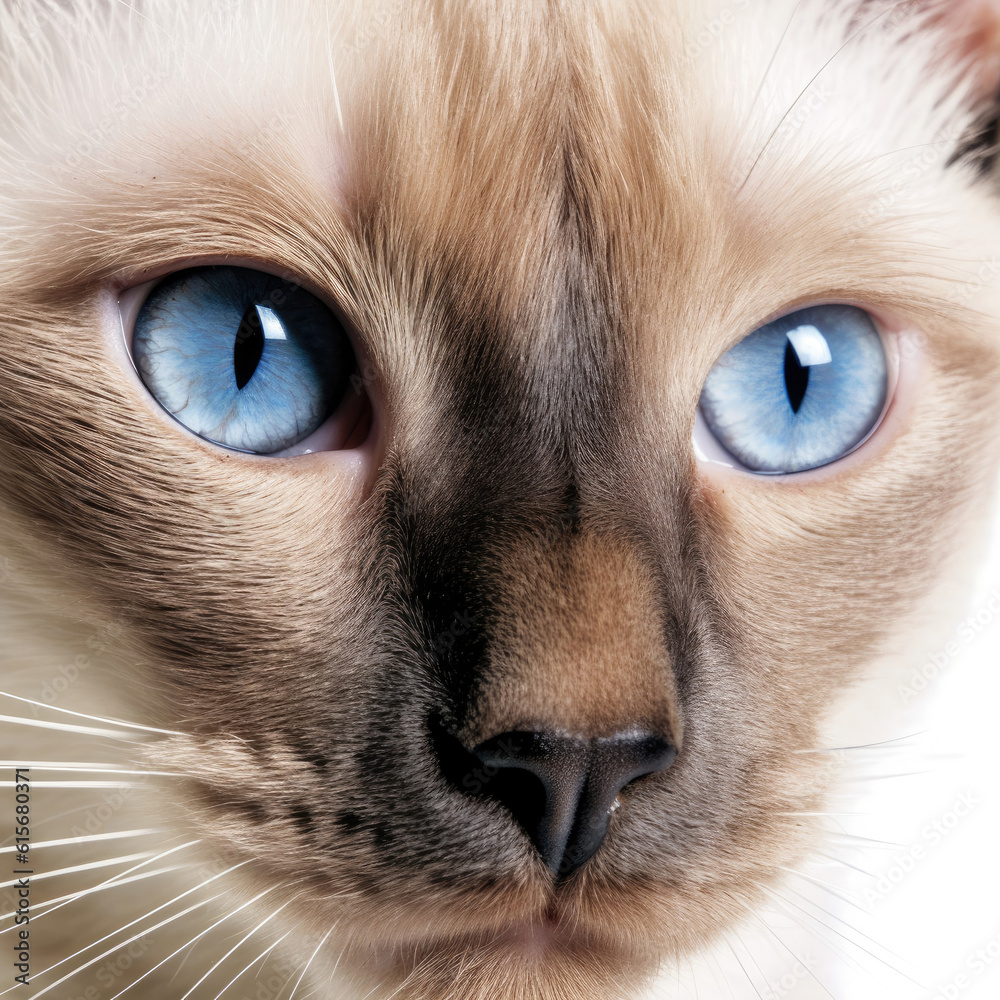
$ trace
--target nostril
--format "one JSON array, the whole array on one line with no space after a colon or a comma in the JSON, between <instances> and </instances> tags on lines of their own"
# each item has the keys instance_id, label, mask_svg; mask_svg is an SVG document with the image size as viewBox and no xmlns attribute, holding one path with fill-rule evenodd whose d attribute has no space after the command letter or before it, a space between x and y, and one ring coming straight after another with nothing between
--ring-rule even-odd
<instances>
[{"instance_id":1,"label":"nostril","mask_svg":"<svg viewBox=\"0 0 1000 1000\"><path fill-rule=\"evenodd\" d=\"M545 783L536 775L530 771L516 767L499 767L484 763L485 778L483 788L483 794L505 806L525 831L536 831L541 829L550 795Z\"/></svg>"},{"instance_id":2,"label":"nostril","mask_svg":"<svg viewBox=\"0 0 1000 1000\"><path fill-rule=\"evenodd\" d=\"M668 740L649 733L626 733L596 740L541 732L517 732L504 733L477 746L472 753L481 763L484 780L478 792L504 804L531 839L547 866L559 877L566 876L586 862L598 849L607 831L610 814L620 791L634 779L669 768L677 753Z\"/></svg>"},{"instance_id":3,"label":"nostril","mask_svg":"<svg viewBox=\"0 0 1000 1000\"><path fill-rule=\"evenodd\" d=\"M486 795L504 804L529 836L545 862L554 872L558 872L574 824L577 806L586 781L590 743L584 739L534 732L508 732L476 746L474 752L493 779L484 790Z\"/></svg>"}]
</instances>

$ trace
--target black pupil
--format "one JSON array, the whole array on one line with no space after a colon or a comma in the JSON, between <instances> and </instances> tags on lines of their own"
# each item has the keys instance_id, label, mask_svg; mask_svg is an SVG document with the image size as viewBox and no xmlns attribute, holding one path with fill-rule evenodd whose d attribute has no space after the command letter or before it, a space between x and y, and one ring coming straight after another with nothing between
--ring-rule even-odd
<instances>
[{"instance_id":1,"label":"black pupil","mask_svg":"<svg viewBox=\"0 0 1000 1000\"><path fill-rule=\"evenodd\" d=\"M809 367L801 365L796 350L789 340L786 344L784 364L784 374L786 389L790 405L794 413L798 412L802 404L807 390L809 379Z\"/></svg>"},{"instance_id":2,"label":"black pupil","mask_svg":"<svg viewBox=\"0 0 1000 1000\"><path fill-rule=\"evenodd\" d=\"M263 353L265 339L256 305L250 305L244 314L237 332L234 347L234 370L238 390L242 390L255 373Z\"/></svg>"}]
</instances>

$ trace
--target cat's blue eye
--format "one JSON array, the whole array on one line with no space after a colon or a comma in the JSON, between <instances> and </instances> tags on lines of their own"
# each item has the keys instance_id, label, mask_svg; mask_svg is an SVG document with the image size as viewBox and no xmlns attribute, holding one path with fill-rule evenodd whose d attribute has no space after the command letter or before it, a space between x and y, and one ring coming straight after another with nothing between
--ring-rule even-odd
<instances>
[{"instance_id":1,"label":"cat's blue eye","mask_svg":"<svg viewBox=\"0 0 1000 1000\"><path fill-rule=\"evenodd\" d=\"M142 380L159 403L183 425L206 440L240 451L266 454L285 450L315 432L337 409L347 393L355 362L353 349L342 324L318 298L286 280L253 269L230 266L205 266L180 271L157 285L147 297L136 318L132 342L132 357Z\"/></svg>"},{"instance_id":2,"label":"cat's blue eye","mask_svg":"<svg viewBox=\"0 0 1000 1000\"><path fill-rule=\"evenodd\" d=\"M791 313L756 330L720 358L707 377L699 404L707 426L721 446L747 470L763 473L796 473L831 463L857 447L875 427L885 406L888 386L887 361L881 338L869 314L855 306L819 305Z\"/></svg>"}]
</instances>

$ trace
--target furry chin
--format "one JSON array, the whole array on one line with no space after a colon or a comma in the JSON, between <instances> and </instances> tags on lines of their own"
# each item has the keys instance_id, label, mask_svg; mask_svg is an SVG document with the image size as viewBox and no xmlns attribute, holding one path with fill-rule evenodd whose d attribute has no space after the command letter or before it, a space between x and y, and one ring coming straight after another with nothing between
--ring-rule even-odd
<instances>
[{"instance_id":1,"label":"furry chin","mask_svg":"<svg viewBox=\"0 0 1000 1000\"><path fill-rule=\"evenodd\" d=\"M384 996L394 995L411 1000L487 1000L504 997L544 1000L603 1000L634 995L634 991L655 973L656 958L626 947L615 949L584 935L566 934L544 923L511 928L495 936L465 936L417 947L407 952L377 953L364 956L365 973L359 977L359 983L371 983Z\"/></svg>"}]
</instances>

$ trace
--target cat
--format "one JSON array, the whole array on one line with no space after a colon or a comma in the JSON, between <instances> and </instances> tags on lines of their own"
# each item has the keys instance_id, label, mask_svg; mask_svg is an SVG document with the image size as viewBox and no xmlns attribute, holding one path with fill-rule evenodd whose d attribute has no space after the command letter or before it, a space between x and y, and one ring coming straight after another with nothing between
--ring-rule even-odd
<instances>
[{"instance_id":1,"label":"cat","mask_svg":"<svg viewBox=\"0 0 1000 1000\"><path fill-rule=\"evenodd\" d=\"M911 662L912 651L945 629L991 508L1000 408L995 95L1000 89L1000 7L991 0L884 4L861 0L602 0L593 4L270 0L6 0L0 6L0 603L7 856L4 991L57 998L397 997L401 1000L591 1000L677 994L679 969L764 911L775 888L822 844L822 816L838 779L837 739L870 710L858 684Z\"/></svg>"}]
</instances>

